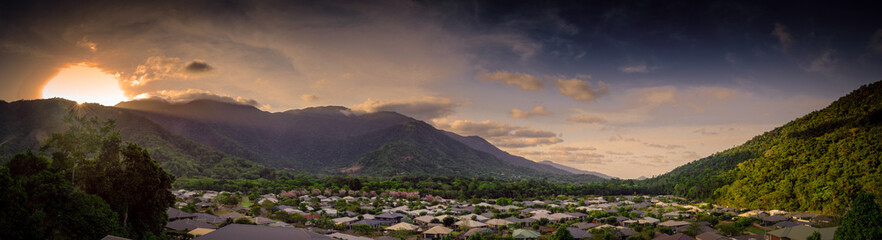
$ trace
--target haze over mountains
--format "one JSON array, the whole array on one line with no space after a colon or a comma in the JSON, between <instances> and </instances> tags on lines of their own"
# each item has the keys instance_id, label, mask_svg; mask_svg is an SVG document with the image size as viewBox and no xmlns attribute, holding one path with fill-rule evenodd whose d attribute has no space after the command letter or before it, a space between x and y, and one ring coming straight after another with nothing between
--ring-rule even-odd
<instances>
[{"instance_id":1,"label":"haze over mountains","mask_svg":"<svg viewBox=\"0 0 882 240\"><path fill-rule=\"evenodd\" d=\"M535 162L504 152L480 137L472 136L466 137L439 130L421 121L393 112L382 112L357 114L344 107L316 107L276 113L265 112L250 106L207 100L199 100L177 104L151 100L124 102L112 107L89 104L78 105L74 102L61 99L20 101L0 104L3 126L0 131L6 144L0 144L1 156L9 156L27 149L37 149L48 134L66 129L62 120L70 111L93 115L105 119L115 119L124 139L145 146L164 167L175 175L187 177L242 178L268 177L275 173L272 169L284 169L313 174L354 174L378 176L391 176L403 174L419 174L449 176L490 176L506 178L539 177L585 174L574 178L591 181L609 177L585 172L575 173Z\"/></svg>"}]
</instances>

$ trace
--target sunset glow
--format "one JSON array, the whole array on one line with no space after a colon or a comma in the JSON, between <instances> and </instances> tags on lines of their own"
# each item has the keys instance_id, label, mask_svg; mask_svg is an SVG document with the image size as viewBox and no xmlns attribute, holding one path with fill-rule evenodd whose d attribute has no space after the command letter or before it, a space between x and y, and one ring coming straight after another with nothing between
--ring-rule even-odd
<instances>
[{"instance_id":1,"label":"sunset glow","mask_svg":"<svg viewBox=\"0 0 882 240\"><path fill-rule=\"evenodd\" d=\"M42 98L49 98L57 97L75 101L79 103L97 103L107 106L111 106L123 101L127 100L119 86L117 79L113 75L103 72L99 69L82 64L72 65L63 69L53 78L48 83L42 90Z\"/></svg>"}]
</instances>

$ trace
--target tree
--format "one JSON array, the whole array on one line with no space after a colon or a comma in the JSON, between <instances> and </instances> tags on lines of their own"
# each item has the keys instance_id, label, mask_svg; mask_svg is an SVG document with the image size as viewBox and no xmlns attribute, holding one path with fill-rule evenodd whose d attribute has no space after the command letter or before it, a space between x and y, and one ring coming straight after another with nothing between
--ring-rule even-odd
<instances>
[{"instance_id":1,"label":"tree","mask_svg":"<svg viewBox=\"0 0 882 240\"><path fill-rule=\"evenodd\" d=\"M718 223L715 228L723 235L728 236L735 236L739 235L743 232L743 228L741 228L732 223Z\"/></svg>"},{"instance_id":2,"label":"tree","mask_svg":"<svg viewBox=\"0 0 882 240\"><path fill-rule=\"evenodd\" d=\"M552 235L550 239L553 240L574 240L574 238L568 230L564 227L559 227L556 232Z\"/></svg>"},{"instance_id":3,"label":"tree","mask_svg":"<svg viewBox=\"0 0 882 240\"><path fill-rule=\"evenodd\" d=\"M843 218L841 226L835 231L835 239L882 239L882 211L873 194L865 193L857 195L852 202L850 209Z\"/></svg>"},{"instance_id":4,"label":"tree","mask_svg":"<svg viewBox=\"0 0 882 240\"><path fill-rule=\"evenodd\" d=\"M232 195L228 193L220 194L217 198L218 203L228 206L235 206L239 204L241 200L241 196L236 195Z\"/></svg>"},{"instance_id":5,"label":"tree","mask_svg":"<svg viewBox=\"0 0 882 240\"><path fill-rule=\"evenodd\" d=\"M448 226L447 227L451 226L455 223L456 219L452 217L448 216L448 217L443 218L442 222L444 226Z\"/></svg>"},{"instance_id":6,"label":"tree","mask_svg":"<svg viewBox=\"0 0 882 240\"><path fill-rule=\"evenodd\" d=\"M467 238L467 240L483 240L486 238L484 238L482 233L475 233Z\"/></svg>"},{"instance_id":7,"label":"tree","mask_svg":"<svg viewBox=\"0 0 882 240\"><path fill-rule=\"evenodd\" d=\"M123 235L135 237L150 235L161 235L167 220L166 209L172 206L175 200L174 195L169 190L175 178L163 170L150 156L146 150L133 143L122 143L120 134L115 129L115 122L111 120L101 122L94 118L89 118L72 114L66 120L70 127L63 133L53 133L41 150L45 151L52 150L53 162L51 166L58 173L70 173L71 184L87 193L96 195L103 199L118 216L120 222L128 233Z\"/></svg>"},{"instance_id":8,"label":"tree","mask_svg":"<svg viewBox=\"0 0 882 240\"><path fill-rule=\"evenodd\" d=\"M121 226L117 220L117 216L103 199L97 196L83 192L72 185L66 174L50 171L48 158L29 152L15 155L6 166L0 166L0 215L0 239L98 239L111 233L119 235Z\"/></svg>"},{"instance_id":9,"label":"tree","mask_svg":"<svg viewBox=\"0 0 882 240\"><path fill-rule=\"evenodd\" d=\"M234 220L233 223L240 224L247 224L254 225L253 221L250 218L246 217L242 216L244 217L240 217Z\"/></svg>"},{"instance_id":10,"label":"tree","mask_svg":"<svg viewBox=\"0 0 882 240\"><path fill-rule=\"evenodd\" d=\"M258 217L256 216L260 216L263 212L261 206L258 204L255 204L251 205L249 213L253 216Z\"/></svg>"},{"instance_id":11,"label":"tree","mask_svg":"<svg viewBox=\"0 0 882 240\"><path fill-rule=\"evenodd\" d=\"M805 239L807 240L821 240L821 234L818 232L817 231L813 232L810 236Z\"/></svg>"},{"instance_id":12,"label":"tree","mask_svg":"<svg viewBox=\"0 0 882 240\"><path fill-rule=\"evenodd\" d=\"M687 227L688 228L681 233L683 233L692 237L694 237L700 233L701 231L700 226L694 222Z\"/></svg>"}]
</instances>

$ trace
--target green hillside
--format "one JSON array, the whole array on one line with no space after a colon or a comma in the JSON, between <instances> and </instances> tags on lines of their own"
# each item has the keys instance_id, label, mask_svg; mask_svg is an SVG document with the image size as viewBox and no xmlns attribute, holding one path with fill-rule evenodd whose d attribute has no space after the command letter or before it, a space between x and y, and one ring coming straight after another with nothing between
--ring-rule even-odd
<instances>
[{"instance_id":1,"label":"green hillside","mask_svg":"<svg viewBox=\"0 0 882 240\"><path fill-rule=\"evenodd\" d=\"M820 212L831 214L842 214L856 192L864 191L879 194L882 190L882 130L882 81L858 89L834 102L830 106L792 121L780 127L756 137L742 145L693 162L677 168L670 172L642 183L647 188L693 198L716 201L721 204L754 208Z\"/></svg>"},{"instance_id":2,"label":"green hillside","mask_svg":"<svg viewBox=\"0 0 882 240\"><path fill-rule=\"evenodd\" d=\"M463 175L507 178L525 176L540 176L544 174L536 170L512 165L496 158L488 153L473 149L464 144L449 137L445 133L438 131L428 124L418 121L412 121L363 137L366 142L388 142L379 148L363 156L356 164L354 169L358 169L357 173L379 176L392 176L406 173L413 174L441 176L452 176Z\"/></svg>"}]
</instances>

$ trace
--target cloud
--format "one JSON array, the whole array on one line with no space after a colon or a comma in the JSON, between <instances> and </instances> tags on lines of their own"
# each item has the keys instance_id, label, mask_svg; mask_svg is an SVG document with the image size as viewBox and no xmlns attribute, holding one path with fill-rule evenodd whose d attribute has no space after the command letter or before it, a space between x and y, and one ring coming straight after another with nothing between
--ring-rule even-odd
<instances>
[{"instance_id":1,"label":"cloud","mask_svg":"<svg viewBox=\"0 0 882 240\"><path fill-rule=\"evenodd\" d=\"M362 103L351 107L353 111L369 112L388 111L396 112L418 119L426 121L438 118L446 117L455 111L452 109L460 105L448 98L434 97L414 97L416 98L385 100L377 100L369 99Z\"/></svg>"},{"instance_id":2,"label":"cloud","mask_svg":"<svg viewBox=\"0 0 882 240\"><path fill-rule=\"evenodd\" d=\"M649 147L665 149L673 149L684 148L686 147L682 145L668 144L664 144L650 143L642 142L643 145Z\"/></svg>"},{"instance_id":3,"label":"cloud","mask_svg":"<svg viewBox=\"0 0 882 240\"><path fill-rule=\"evenodd\" d=\"M213 67L206 63L205 61L201 60L194 60L187 64L186 65L185 70L190 73L204 73L213 70Z\"/></svg>"},{"instance_id":4,"label":"cloud","mask_svg":"<svg viewBox=\"0 0 882 240\"><path fill-rule=\"evenodd\" d=\"M514 131L511 135L516 137L533 138L553 138L557 136L555 133L547 131L536 129L522 128Z\"/></svg>"},{"instance_id":5,"label":"cloud","mask_svg":"<svg viewBox=\"0 0 882 240\"><path fill-rule=\"evenodd\" d=\"M577 101L589 103L595 101L599 97L608 94L608 85L601 81L597 81L597 87L592 87L590 83L576 78L569 79L561 78L557 78L553 81L557 84L559 92L564 95L572 98Z\"/></svg>"},{"instance_id":6,"label":"cloud","mask_svg":"<svg viewBox=\"0 0 882 240\"><path fill-rule=\"evenodd\" d=\"M792 36L787 30L786 26L780 23L774 23L775 27L771 34L771 35L775 36L778 40L780 49L785 52L790 48L794 41Z\"/></svg>"},{"instance_id":7,"label":"cloud","mask_svg":"<svg viewBox=\"0 0 882 240\"><path fill-rule=\"evenodd\" d=\"M120 84L123 91L130 97L139 95L145 92L142 87L154 81L167 80L182 80L197 79L202 77L214 68L202 60L196 59L186 63L183 63L180 58L160 56L150 56L143 63L138 65L134 71L130 73L121 72L119 75Z\"/></svg>"},{"instance_id":8,"label":"cloud","mask_svg":"<svg viewBox=\"0 0 882 240\"><path fill-rule=\"evenodd\" d=\"M628 156L633 155L633 153L628 151L619 152L613 151L605 151L606 154L613 155L624 156Z\"/></svg>"},{"instance_id":9,"label":"cloud","mask_svg":"<svg viewBox=\"0 0 882 240\"><path fill-rule=\"evenodd\" d=\"M835 51L828 49L806 64L803 69L808 72L815 72L828 73L834 71L836 68L836 64L838 60L835 55Z\"/></svg>"},{"instance_id":10,"label":"cloud","mask_svg":"<svg viewBox=\"0 0 882 240\"><path fill-rule=\"evenodd\" d=\"M648 167L662 167L667 166L672 163L671 162L670 160L666 159L666 157L662 155L656 154L654 154L650 155L644 155L640 157L649 161L629 160L630 164Z\"/></svg>"},{"instance_id":11,"label":"cloud","mask_svg":"<svg viewBox=\"0 0 882 240\"><path fill-rule=\"evenodd\" d=\"M512 118L520 118L518 119L529 118L535 116L546 115L550 115L551 113L545 107L540 105L535 107L529 111L524 111L516 108L511 110L510 113Z\"/></svg>"},{"instance_id":12,"label":"cloud","mask_svg":"<svg viewBox=\"0 0 882 240\"><path fill-rule=\"evenodd\" d=\"M99 49L97 49L97 44L91 41L90 41L84 36L82 39L76 42L76 46L87 49L94 53L95 52Z\"/></svg>"},{"instance_id":13,"label":"cloud","mask_svg":"<svg viewBox=\"0 0 882 240\"><path fill-rule=\"evenodd\" d=\"M618 141L627 142L641 142L640 140L633 138L626 138L620 135L615 135L617 136L611 136L608 140L608 141L613 142L620 142Z\"/></svg>"},{"instance_id":14,"label":"cloud","mask_svg":"<svg viewBox=\"0 0 882 240\"><path fill-rule=\"evenodd\" d=\"M549 148L553 150L566 151L571 151L569 152L578 151L592 151L597 150L596 148L592 147L582 147L564 146L553 146Z\"/></svg>"},{"instance_id":15,"label":"cloud","mask_svg":"<svg viewBox=\"0 0 882 240\"><path fill-rule=\"evenodd\" d=\"M312 94L303 94L302 96L301 94L301 99L303 102L310 103L314 102L320 99L320 97Z\"/></svg>"},{"instance_id":16,"label":"cloud","mask_svg":"<svg viewBox=\"0 0 882 240\"><path fill-rule=\"evenodd\" d=\"M640 64L636 65L626 66L619 67L619 71L627 73L645 73L650 71L646 64Z\"/></svg>"},{"instance_id":17,"label":"cloud","mask_svg":"<svg viewBox=\"0 0 882 240\"><path fill-rule=\"evenodd\" d=\"M559 138L555 137L533 138L523 137L515 137L511 138L502 138L492 139L492 143L497 146L503 148L521 148L538 146L545 145L556 144L562 142L563 140Z\"/></svg>"},{"instance_id":18,"label":"cloud","mask_svg":"<svg viewBox=\"0 0 882 240\"><path fill-rule=\"evenodd\" d=\"M567 118L567 121L577 123L602 124L607 122L604 118L593 116L592 116L585 114L580 114L582 115L577 115Z\"/></svg>"},{"instance_id":19,"label":"cloud","mask_svg":"<svg viewBox=\"0 0 882 240\"><path fill-rule=\"evenodd\" d=\"M486 139L495 145L502 148L521 148L555 144L564 141L554 133L549 131L519 126L487 120L478 122L467 120L434 119L433 122L436 127L465 136L479 136Z\"/></svg>"},{"instance_id":20,"label":"cloud","mask_svg":"<svg viewBox=\"0 0 882 240\"><path fill-rule=\"evenodd\" d=\"M544 83L539 79L529 74L523 73L514 73L506 71L497 71L492 73L487 72L483 73L479 76L479 79L490 81L502 82L509 85L514 85L519 87L523 90L528 91L536 91L540 90L544 87Z\"/></svg>"},{"instance_id":21,"label":"cloud","mask_svg":"<svg viewBox=\"0 0 882 240\"><path fill-rule=\"evenodd\" d=\"M558 163L581 164L586 164L603 165L609 162L605 155L597 153L595 148L591 147L559 146L554 146L543 150L519 150L517 149L509 150L510 153L530 159L543 160L547 160Z\"/></svg>"},{"instance_id":22,"label":"cloud","mask_svg":"<svg viewBox=\"0 0 882 240\"><path fill-rule=\"evenodd\" d=\"M697 133L698 133L702 135L706 135L710 136L719 134L718 132L714 132L706 130L705 128L700 128L702 129L698 129L692 132Z\"/></svg>"},{"instance_id":23,"label":"cloud","mask_svg":"<svg viewBox=\"0 0 882 240\"><path fill-rule=\"evenodd\" d=\"M692 160L696 160L700 158L701 158L696 152L692 151L683 151L682 153L682 157L685 159Z\"/></svg>"},{"instance_id":24,"label":"cloud","mask_svg":"<svg viewBox=\"0 0 882 240\"><path fill-rule=\"evenodd\" d=\"M656 106L662 104L675 102L675 100L677 93L677 88L670 86L662 86L658 87L651 87L639 89L636 90L636 93L631 95L636 100L637 104L644 105Z\"/></svg>"},{"instance_id":25,"label":"cloud","mask_svg":"<svg viewBox=\"0 0 882 240\"><path fill-rule=\"evenodd\" d=\"M657 148L664 149L673 149L684 148L686 147L682 145L670 144L666 144L650 143L634 138L627 138L620 135L615 135L617 136L612 136L607 140L610 142L636 142L641 144L647 147Z\"/></svg>"},{"instance_id":26,"label":"cloud","mask_svg":"<svg viewBox=\"0 0 882 240\"><path fill-rule=\"evenodd\" d=\"M223 94L219 94L204 90L198 89L189 89L185 90L164 90L146 93L142 93L135 97L135 99L148 99L161 100L172 103L184 103L196 100L210 100L222 102L239 104L253 106L267 110L271 107L268 105L261 105L257 100L241 97L235 97Z\"/></svg>"},{"instance_id":27,"label":"cloud","mask_svg":"<svg viewBox=\"0 0 882 240\"><path fill-rule=\"evenodd\" d=\"M869 44L869 48L879 53L882 53L882 29L878 29L872 36Z\"/></svg>"}]
</instances>

